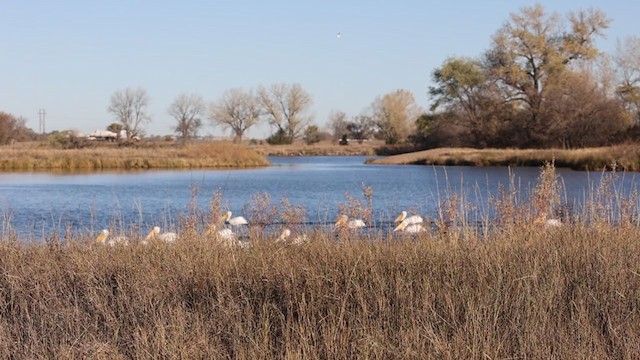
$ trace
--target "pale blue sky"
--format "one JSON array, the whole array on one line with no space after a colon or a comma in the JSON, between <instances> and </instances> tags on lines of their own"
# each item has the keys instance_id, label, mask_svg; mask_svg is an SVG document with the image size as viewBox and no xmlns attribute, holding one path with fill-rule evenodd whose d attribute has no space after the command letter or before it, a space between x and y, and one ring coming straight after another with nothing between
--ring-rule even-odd
<instances>
[{"instance_id":1,"label":"pale blue sky","mask_svg":"<svg viewBox=\"0 0 640 360\"><path fill-rule=\"evenodd\" d=\"M115 120L106 110L111 95L117 90L129 87L143 87L151 97L149 110L154 120L146 126L147 134L169 135L174 121L165 111L176 96L183 92L198 93L208 101L217 99L224 90L235 87L250 88L278 83L300 83L314 98L315 123L324 126L332 108L355 116L369 106L375 97L401 88L412 91L421 106L427 107L431 72L449 56L478 56L489 48L491 37L512 13L536 2L519 0L461 1L277 1L8 1L0 0L0 110L26 117L30 128L38 130L38 109L46 109L46 131L72 129L86 132L103 128ZM566 12L594 7L603 10L613 21L604 40L597 42L601 50L613 53L616 39L640 34L637 17L640 12L640 1L599 1L540 1L548 11ZM269 131L267 126L248 131L248 137L264 137ZM221 130L207 125L202 134L222 134Z\"/></svg>"}]
</instances>

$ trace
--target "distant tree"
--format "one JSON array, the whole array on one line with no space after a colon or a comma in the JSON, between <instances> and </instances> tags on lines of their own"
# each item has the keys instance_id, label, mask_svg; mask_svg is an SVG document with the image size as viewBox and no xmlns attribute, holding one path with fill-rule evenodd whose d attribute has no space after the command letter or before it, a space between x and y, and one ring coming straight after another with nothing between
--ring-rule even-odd
<instances>
[{"instance_id":1,"label":"distant tree","mask_svg":"<svg viewBox=\"0 0 640 360\"><path fill-rule=\"evenodd\" d=\"M635 125L640 125L640 37L636 36L626 37L623 42L618 41L614 58L618 71L620 80L616 92L619 97L624 103L626 108L632 114Z\"/></svg>"},{"instance_id":2,"label":"distant tree","mask_svg":"<svg viewBox=\"0 0 640 360\"><path fill-rule=\"evenodd\" d=\"M607 96L606 89L600 86L592 71L584 70L580 71L567 71L547 83L547 91L548 97L542 114L548 121L549 126L538 134L541 145L548 146L573 148L578 147L605 146L617 142L621 137L631 126L630 115L625 111L622 100Z\"/></svg>"},{"instance_id":3,"label":"distant tree","mask_svg":"<svg viewBox=\"0 0 640 360\"><path fill-rule=\"evenodd\" d=\"M329 123L329 128L332 134L332 140L337 141L342 138L343 135L347 134L348 131L347 128L348 123L347 114L341 111L333 111L329 114L329 118L328 125Z\"/></svg>"},{"instance_id":4,"label":"distant tree","mask_svg":"<svg viewBox=\"0 0 640 360\"><path fill-rule=\"evenodd\" d=\"M304 142L309 145L320 142L320 134L318 126L314 125L310 125L305 129L304 136Z\"/></svg>"},{"instance_id":5,"label":"distant tree","mask_svg":"<svg viewBox=\"0 0 640 360\"><path fill-rule=\"evenodd\" d=\"M174 128L175 133L177 133L181 140L186 141L196 137L198 132L202 126L202 121L201 117L205 111L205 103L201 96L194 94L183 94L178 95L168 109L168 114L172 116L176 121L176 124Z\"/></svg>"},{"instance_id":6,"label":"distant tree","mask_svg":"<svg viewBox=\"0 0 640 360\"><path fill-rule=\"evenodd\" d=\"M592 59L598 54L594 43L596 36L602 35L602 31L608 27L610 20L599 10L582 11L568 14L568 31L557 15L546 15L542 5L526 7L516 14L511 14L510 20L493 37L492 46L486 55L486 66L504 94L506 101L515 103L527 113L522 127L529 146L537 143L536 135L550 125L542 115L545 104L547 85L549 80L565 71L569 65L577 60Z\"/></svg>"},{"instance_id":7,"label":"distant tree","mask_svg":"<svg viewBox=\"0 0 640 360\"><path fill-rule=\"evenodd\" d=\"M251 91L244 91L238 88L234 88L226 91L222 94L221 98L214 102L210 106L209 117L213 124L231 129L235 136L233 141L241 142L244 134L246 130L255 125L260 121L261 110L257 100Z\"/></svg>"},{"instance_id":8,"label":"distant tree","mask_svg":"<svg viewBox=\"0 0 640 360\"><path fill-rule=\"evenodd\" d=\"M134 89L128 88L116 91L111 97L110 103L107 110L115 116L116 120L120 122L123 126L123 130L126 130L128 139L141 135L142 129L142 125L150 121L150 117L146 112L150 99L146 92L143 88Z\"/></svg>"},{"instance_id":9,"label":"distant tree","mask_svg":"<svg viewBox=\"0 0 640 360\"><path fill-rule=\"evenodd\" d=\"M485 71L479 61L463 58L449 58L441 66L433 71L432 78L434 85L429 88L429 94L434 101L431 107L432 111L441 110L449 114L449 119L456 121L456 125L465 128L470 135L474 146L483 147L487 145L497 128L495 112L503 102L492 83L488 81Z\"/></svg>"},{"instance_id":10,"label":"distant tree","mask_svg":"<svg viewBox=\"0 0 640 360\"><path fill-rule=\"evenodd\" d=\"M111 123L110 125L106 127L106 130L109 131L116 133L116 134L120 134L120 131L124 129L124 126L120 123Z\"/></svg>"},{"instance_id":11,"label":"distant tree","mask_svg":"<svg viewBox=\"0 0 640 360\"><path fill-rule=\"evenodd\" d=\"M346 127L350 138L356 140L360 143L368 139L373 135L375 123L371 116L364 115L361 115L353 117L352 121L348 122Z\"/></svg>"},{"instance_id":12,"label":"distant tree","mask_svg":"<svg viewBox=\"0 0 640 360\"><path fill-rule=\"evenodd\" d=\"M415 121L423 111L418 106L411 91L400 89L394 92L389 93L377 98L372 105L372 117L374 122L377 127L380 138L384 139L387 144L394 144L406 141L409 136L414 131Z\"/></svg>"},{"instance_id":13,"label":"distant tree","mask_svg":"<svg viewBox=\"0 0 640 360\"><path fill-rule=\"evenodd\" d=\"M272 145L285 145L293 143L291 139L288 135L284 129L278 129L277 131L266 139L267 143L271 144Z\"/></svg>"},{"instance_id":14,"label":"distant tree","mask_svg":"<svg viewBox=\"0 0 640 360\"><path fill-rule=\"evenodd\" d=\"M0 112L0 145L8 144L14 141L26 141L35 139L37 136L34 131L26 127L26 119L22 117L18 117L6 112Z\"/></svg>"},{"instance_id":15,"label":"distant tree","mask_svg":"<svg viewBox=\"0 0 640 360\"><path fill-rule=\"evenodd\" d=\"M276 127L278 133L284 132L289 139L290 143L301 136L303 131L312 120L312 116L306 114L310 109L313 103L311 96L304 90L300 84L275 84L268 89L264 87L258 88L258 97L263 113L266 117L270 125Z\"/></svg>"}]
</instances>

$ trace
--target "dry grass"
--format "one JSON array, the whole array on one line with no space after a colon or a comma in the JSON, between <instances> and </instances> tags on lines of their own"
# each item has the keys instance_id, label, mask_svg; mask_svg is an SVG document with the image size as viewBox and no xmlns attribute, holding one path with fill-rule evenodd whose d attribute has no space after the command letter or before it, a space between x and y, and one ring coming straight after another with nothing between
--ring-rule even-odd
<instances>
[{"instance_id":1,"label":"dry grass","mask_svg":"<svg viewBox=\"0 0 640 360\"><path fill-rule=\"evenodd\" d=\"M562 358L635 359L640 357L640 237L637 197L634 206L624 201L612 185L616 173L610 174L596 191L582 215L560 227L546 227L533 221L556 203L557 185L553 166L541 170L541 182L531 197L528 211L514 201L518 195L506 190L493 203L504 208L483 232L466 225L456 209L463 207L459 198L445 199L442 209L449 226L414 237L367 236L350 233L348 240L315 228L310 234L311 241L297 247L271 241L277 234L251 233L251 248L227 248L202 236L198 222L216 222L222 198L219 193L213 194L209 217L191 209L178 243L109 247L92 246L90 238L34 245L5 238L0 247L0 358L95 358L99 359L216 358L262 359L429 358L447 359ZM283 199L277 207L266 194L258 194L247 211L263 220L300 221L304 214ZM366 216L373 193L363 185L364 201L349 195L340 210Z\"/></svg>"},{"instance_id":2,"label":"dry grass","mask_svg":"<svg viewBox=\"0 0 640 360\"><path fill-rule=\"evenodd\" d=\"M554 161L557 167L567 167L580 170L600 170L611 167L615 163L618 170L633 171L640 171L640 145L617 145L609 147L591 148L570 150L558 149L482 149L460 148L440 148L393 156L380 159L371 160L370 163L377 164L418 164L451 165L494 166L541 166L546 162Z\"/></svg>"},{"instance_id":3,"label":"dry grass","mask_svg":"<svg viewBox=\"0 0 640 360\"><path fill-rule=\"evenodd\" d=\"M322 141L318 143L309 145L302 142L297 142L290 145L271 145L267 144L259 145L251 145L251 148L265 155L276 156L336 156L353 155L372 156L376 154L376 149L383 146L385 142L379 141L366 141L361 144L356 141L352 141L347 145L343 146L329 141Z\"/></svg>"},{"instance_id":4,"label":"dry grass","mask_svg":"<svg viewBox=\"0 0 640 360\"><path fill-rule=\"evenodd\" d=\"M24 144L0 147L0 171L62 170L94 170L117 169L163 169L186 168L207 168L252 167L269 165L268 160L262 155L248 148L227 142L199 142L194 144L183 145L176 143L170 145L162 144L142 144L136 147L126 147L108 146L78 149L57 149L33 143L28 147Z\"/></svg>"},{"instance_id":5,"label":"dry grass","mask_svg":"<svg viewBox=\"0 0 640 360\"><path fill-rule=\"evenodd\" d=\"M640 234L637 229L622 231L615 229L578 227L550 233L528 228L496 235L489 241L459 240L443 235L425 235L415 240L375 241L353 239L339 244L332 238L316 235L310 244L298 247L263 244L245 250L224 248L198 239L185 239L174 246L98 248L75 243L67 246L35 246L11 244L0 245L0 355L4 358L227 358L493 358L639 358L640 349Z\"/></svg>"}]
</instances>

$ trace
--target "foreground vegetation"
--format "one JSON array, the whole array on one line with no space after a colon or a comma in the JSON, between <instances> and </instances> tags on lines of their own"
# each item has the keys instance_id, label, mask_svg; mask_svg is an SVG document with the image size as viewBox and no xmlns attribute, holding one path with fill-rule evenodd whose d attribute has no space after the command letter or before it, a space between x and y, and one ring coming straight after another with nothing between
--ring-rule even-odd
<instances>
[{"instance_id":1,"label":"foreground vegetation","mask_svg":"<svg viewBox=\"0 0 640 360\"><path fill-rule=\"evenodd\" d=\"M172 244L130 242L128 246L96 246L91 238L48 239L44 245L20 241L5 231L0 247L0 358L95 358L99 359L214 358L266 359L271 358L333 359L338 358L571 358L632 359L640 357L640 233L637 195L615 190L615 173L607 174L581 211L563 215L561 226L544 225L559 203L558 182L553 166L544 166L538 184L524 207L514 189L506 189L490 200L496 213L479 227L465 222L465 205L454 193L443 202L438 216L426 220L431 229L412 236L386 232L331 231L311 228L306 242L298 245L276 242L273 234L263 232L259 224L249 229L250 248L228 247L201 230L219 221L221 194L213 196L208 215L191 208L190 215L180 219L179 241ZM250 208L250 224L279 219L293 227L303 214L286 201L279 215L263 195ZM370 220L371 202L350 198L340 212ZM362 191L368 201L373 194L366 186Z\"/></svg>"},{"instance_id":2,"label":"foreground vegetation","mask_svg":"<svg viewBox=\"0 0 640 360\"><path fill-rule=\"evenodd\" d=\"M184 145L177 143L150 142L124 147L115 144L104 144L76 149L60 149L54 148L44 143L24 143L8 146L0 147L0 171L61 170L154 169L255 167L270 165L265 156L245 147L226 142L196 142Z\"/></svg>"},{"instance_id":3,"label":"foreground vegetation","mask_svg":"<svg viewBox=\"0 0 640 360\"><path fill-rule=\"evenodd\" d=\"M391 164L395 165L406 164L429 165L460 165L483 166L541 166L545 163L554 162L557 167L566 167L578 170L595 170L610 169L614 163L618 170L633 171L640 171L640 145L618 145L609 147L574 149L481 149L459 148L439 148L369 160L368 162L374 164Z\"/></svg>"},{"instance_id":4,"label":"foreground vegetation","mask_svg":"<svg viewBox=\"0 0 640 360\"><path fill-rule=\"evenodd\" d=\"M1 283L0 312L0 355L5 358L160 358L499 358L516 357L539 358L638 358L640 352L640 234L638 228L574 227L545 232L530 227L509 229L483 241L446 234L426 235L410 240L378 241L351 237L340 242L320 234L308 244L296 247L257 242L251 249L231 249L196 239L186 239L172 246L133 246L118 248L95 248L81 244L34 246L5 243L0 246Z\"/></svg>"}]
</instances>

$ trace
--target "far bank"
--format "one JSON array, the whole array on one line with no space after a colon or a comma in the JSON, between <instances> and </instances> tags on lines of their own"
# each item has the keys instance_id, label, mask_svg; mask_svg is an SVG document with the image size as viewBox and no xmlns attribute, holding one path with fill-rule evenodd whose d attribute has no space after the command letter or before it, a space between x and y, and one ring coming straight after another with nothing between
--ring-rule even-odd
<instances>
[{"instance_id":1,"label":"far bank","mask_svg":"<svg viewBox=\"0 0 640 360\"><path fill-rule=\"evenodd\" d=\"M604 169L609 170L615 169L625 171L640 171L640 145L631 144L606 147L571 149L484 149L462 148L439 148L390 156L383 158L367 160L367 163L373 164L396 165L455 165L478 166L540 166L548 162L554 162L556 167L565 167L577 170L599 171Z\"/></svg>"}]
</instances>

